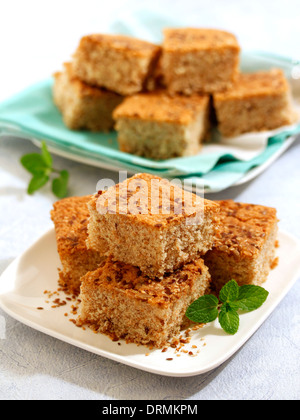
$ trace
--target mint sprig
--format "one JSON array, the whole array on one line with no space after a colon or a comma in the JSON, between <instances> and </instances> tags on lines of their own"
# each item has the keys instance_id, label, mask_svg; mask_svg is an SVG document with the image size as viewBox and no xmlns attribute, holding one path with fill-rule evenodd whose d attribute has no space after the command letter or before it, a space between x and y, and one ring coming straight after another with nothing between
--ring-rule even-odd
<instances>
[{"instance_id":1,"label":"mint sprig","mask_svg":"<svg viewBox=\"0 0 300 420\"><path fill-rule=\"evenodd\" d=\"M199 298L190 305L187 310L186 313L187 318L196 323L207 323L212 322L218 318L220 324L224 331L229 334L234 335L238 331L240 322L238 310L241 310L250 312L259 308L264 303L270 293L260 286L250 285L239 286L235 280L231 280L223 286L219 293L219 298L213 295L205 295Z\"/></svg>"},{"instance_id":2,"label":"mint sprig","mask_svg":"<svg viewBox=\"0 0 300 420\"><path fill-rule=\"evenodd\" d=\"M53 173L58 175L52 179L52 191L56 197L60 198L64 198L67 194L69 177L69 173L65 170L60 171L54 168L53 167L53 160L51 155L49 152L45 141L43 141L41 147L41 153L34 153L28 154L23 156L20 161L22 165L26 170L32 174L32 178L28 186L27 192L31 195L41 188L49 182Z\"/></svg>"}]
</instances>

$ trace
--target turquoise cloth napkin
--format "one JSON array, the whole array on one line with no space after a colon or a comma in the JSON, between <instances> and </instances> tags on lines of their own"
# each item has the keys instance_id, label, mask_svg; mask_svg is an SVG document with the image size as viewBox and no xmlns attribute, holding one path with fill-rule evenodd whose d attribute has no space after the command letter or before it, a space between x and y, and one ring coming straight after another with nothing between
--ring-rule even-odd
<instances>
[{"instance_id":1,"label":"turquoise cloth napkin","mask_svg":"<svg viewBox=\"0 0 300 420\"><path fill-rule=\"evenodd\" d=\"M61 115L53 103L52 94L52 78L38 83L30 87L0 104L0 133L12 133L39 141L46 140L54 150L66 152L69 157L79 159L83 157L99 166L103 163L116 170L127 170L132 173L141 172L146 172L168 177L178 177L183 178L199 187L205 185L206 191L220 191L232 185L242 178L249 170L264 163L274 155L283 145L287 137L300 133L300 125L270 137L266 142L266 146L263 151L253 158L249 159L241 159L226 150L226 146L216 152L210 153L201 153L195 156L156 161L132 155L119 151L116 133L92 133L85 131L71 131L64 125ZM242 54L242 68L251 70L274 67L274 61L288 73L291 67L292 61L262 54Z\"/></svg>"}]
</instances>

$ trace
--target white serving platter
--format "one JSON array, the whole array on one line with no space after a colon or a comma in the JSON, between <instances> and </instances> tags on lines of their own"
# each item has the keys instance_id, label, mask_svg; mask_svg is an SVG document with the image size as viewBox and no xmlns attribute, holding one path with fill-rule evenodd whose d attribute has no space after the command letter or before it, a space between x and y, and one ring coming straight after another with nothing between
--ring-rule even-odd
<instances>
[{"instance_id":1,"label":"white serving platter","mask_svg":"<svg viewBox=\"0 0 300 420\"><path fill-rule=\"evenodd\" d=\"M191 333L191 342L183 347L184 351L192 351L194 355L182 352L176 353L174 348L169 348L166 352L132 344L127 344L123 341L116 342L102 334L96 334L89 329L84 330L76 326L63 314L70 313L72 301L63 306L54 309L51 302L46 303L47 297L43 291L57 291L58 269L60 263L56 248L54 229L50 229L22 255L11 264L0 277L0 306L7 314L30 327L63 341L96 354L139 369L161 375L177 377L186 377L201 374L216 368L229 358L250 338L276 307L300 276L300 243L294 236L280 230L279 237L280 246L277 251L279 262L278 266L271 272L267 281L264 286L269 292L268 300L258 310L240 315L240 327L238 332L233 336L227 334L222 330L217 321L206 326ZM59 298L64 300L64 294L60 294ZM43 310L36 309L43 306Z\"/></svg>"}]
</instances>

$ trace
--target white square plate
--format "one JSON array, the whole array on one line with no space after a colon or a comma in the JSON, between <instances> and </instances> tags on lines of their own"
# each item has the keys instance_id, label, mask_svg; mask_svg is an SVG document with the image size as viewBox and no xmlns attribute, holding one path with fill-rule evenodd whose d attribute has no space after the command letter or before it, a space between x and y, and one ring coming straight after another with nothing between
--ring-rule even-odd
<instances>
[{"instance_id":1,"label":"white square plate","mask_svg":"<svg viewBox=\"0 0 300 420\"><path fill-rule=\"evenodd\" d=\"M96 334L88 329L84 330L75 326L64 314L70 313L73 302L68 302L66 306L51 308L52 302L46 303L47 297L43 291L57 291L57 267L61 267L56 248L54 228L46 233L22 255L18 258L5 270L0 279L0 307L9 315L21 322L44 333L91 352L145 371L168 376L186 377L203 373L215 368L232 356L251 336L271 313L297 280L300 274L300 244L298 240L289 234L281 231L279 235L280 246L277 253L279 260L278 266L273 270L264 286L269 292L268 300L258 310L240 315L240 329L233 337L222 331L217 321L192 332L190 343L185 345L184 349L193 352L194 356L181 352L177 356L174 348L169 348L165 353L158 349L150 350L146 347L133 344L127 344L123 341L115 342L103 334ZM64 299L64 295L60 292L59 299ZM45 310L37 310L41 306Z\"/></svg>"}]
</instances>

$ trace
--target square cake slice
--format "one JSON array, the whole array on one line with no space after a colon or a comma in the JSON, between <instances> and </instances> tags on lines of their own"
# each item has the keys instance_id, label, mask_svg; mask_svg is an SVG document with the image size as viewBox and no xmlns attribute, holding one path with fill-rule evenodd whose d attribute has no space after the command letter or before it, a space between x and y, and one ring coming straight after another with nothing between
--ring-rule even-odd
<instances>
[{"instance_id":1,"label":"square cake slice","mask_svg":"<svg viewBox=\"0 0 300 420\"><path fill-rule=\"evenodd\" d=\"M208 136L210 125L210 101L208 96L195 95L188 97L177 95L170 96L167 92L163 90L153 92L137 94L126 98L123 103L118 106L113 113L113 117L116 121L115 127L118 132L118 142L121 151L157 160L172 158L182 156L188 156L197 154L201 148L201 144Z\"/></svg>"},{"instance_id":2,"label":"square cake slice","mask_svg":"<svg viewBox=\"0 0 300 420\"><path fill-rule=\"evenodd\" d=\"M239 58L240 48L236 37L232 34L227 32L214 29L190 28L168 28L164 30L164 35L162 59L162 64L165 82L169 91L173 93L177 92L186 94L197 93L210 93L222 91L231 87L239 71Z\"/></svg>"},{"instance_id":3,"label":"square cake slice","mask_svg":"<svg viewBox=\"0 0 300 420\"><path fill-rule=\"evenodd\" d=\"M86 244L89 213L87 205L92 196L85 196L81 197L76 197L66 198L54 203L51 213L51 218L54 223L56 236L57 248L63 269L59 271L59 284L70 293L78 295L81 283L80 278L89 271L95 270L104 259L103 252L105 248L105 241L102 241L102 248L99 242L98 251L88 250Z\"/></svg>"},{"instance_id":4,"label":"square cake slice","mask_svg":"<svg viewBox=\"0 0 300 420\"><path fill-rule=\"evenodd\" d=\"M94 196L89 203L90 217L88 228L89 237L88 242L91 249L102 249L101 238L105 238L108 246L107 256L111 255L113 259L139 267L142 272L152 278L162 278L166 272L170 272L193 260L212 248L217 222L218 205L189 192L183 190L181 186L175 185L167 180L148 174L138 174L110 188L105 192Z\"/></svg>"},{"instance_id":5,"label":"square cake slice","mask_svg":"<svg viewBox=\"0 0 300 420\"><path fill-rule=\"evenodd\" d=\"M209 251L204 257L205 263L208 267L212 278L212 287L219 291L224 284L233 279L241 286L247 284L261 285L267 278L275 258L275 250L277 242L278 220L276 214L276 209L259 205L240 203L235 202L231 200L218 201L220 208L220 228L217 234L213 249Z\"/></svg>"},{"instance_id":6,"label":"square cake slice","mask_svg":"<svg viewBox=\"0 0 300 420\"><path fill-rule=\"evenodd\" d=\"M155 67L161 51L161 47L148 42L127 36L117 35L92 34L83 37L73 57L74 71L79 78L87 83L112 90L122 95L130 95L143 90L145 82Z\"/></svg>"},{"instance_id":7,"label":"square cake slice","mask_svg":"<svg viewBox=\"0 0 300 420\"><path fill-rule=\"evenodd\" d=\"M82 278L79 313L77 321L78 327L86 324L96 331L107 334L114 340L123 339L138 344L162 347L173 337L179 333L182 325L187 321L185 314L188 306L199 297L209 292L210 280L209 272L202 259L198 259L173 272L159 280L152 280L142 274L138 268L131 265L113 261L109 257L96 271L88 273Z\"/></svg>"},{"instance_id":8,"label":"square cake slice","mask_svg":"<svg viewBox=\"0 0 300 420\"><path fill-rule=\"evenodd\" d=\"M278 69L274 69L267 71L261 71L254 73L250 73L240 74L232 88L227 91L213 95L213 99L219 130L224 137L230 137L249 132L267 130L273 129L296 122L296 113L292 110L290 89L286 78L282 70Z\"/></svg>"},{"instance_id":9,"label":"square cake slice","mask_svg":"<svg viewBox=\"0 0 300 420\"><path fill-rule=\"evenodd\" d=\"M54 102L62 114L65 125L72 130L78 130L85 129L95 132L100 131L107 132L113 129L114 123L112 116L113 111L123 100L122 96L110 91L86 84L73 74L71 63L66 63L62 72L55 73L54 77L53 96Z\"/></svg>"}]
</instances>

